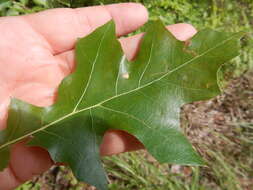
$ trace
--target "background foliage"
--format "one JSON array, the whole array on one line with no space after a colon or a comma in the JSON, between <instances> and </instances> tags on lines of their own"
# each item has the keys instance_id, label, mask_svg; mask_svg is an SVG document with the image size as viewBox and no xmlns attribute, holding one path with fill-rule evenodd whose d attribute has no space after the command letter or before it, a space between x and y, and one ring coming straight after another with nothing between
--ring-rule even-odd
<instances>
[{"instance_id":1,"label":"background foliage","mask_svg":"<svg viewBox=\"0 0 253 190\"><path fill-rule=\"evenodd\" d=\"M188 136L202 155L207 161L209 167L205 168L191 167L185 167L166 165L160 165L156 162L143 151L105 158L104 161L107 169L110 173L110 189L113 190L143 190L149 190L153 189L164 190L207 190L211 189L232 190L248 190L253 189L253 152L252 148L253 140L252 132L253 124L253 102L252 98L253 84L253 77L250 71L253 67L253 0L202 0L0 0L0 16L9 16L27 14L55 7L74 7L122 2L141 2L149 9L150 15L150 21L159 18L167 24L172 24L180 22L186 22L192 24L198 29L200 29L208 27L223 31L248 31L248 35L242 40L242 51L240 56L231 63L223 67L223 84L227 84L230 79L235 76L240 76L244 73L248 73L240 77L232 80L223 95L211 101L187 106L182 110L183 126ZM67 170L57 167L51 170L39 178L33 180L20 188L26 190L28 189L39 190L41 185L44 189L69 189L73 190L84 189L94 189L78 183Z\"/></svg>"}]
</instances>

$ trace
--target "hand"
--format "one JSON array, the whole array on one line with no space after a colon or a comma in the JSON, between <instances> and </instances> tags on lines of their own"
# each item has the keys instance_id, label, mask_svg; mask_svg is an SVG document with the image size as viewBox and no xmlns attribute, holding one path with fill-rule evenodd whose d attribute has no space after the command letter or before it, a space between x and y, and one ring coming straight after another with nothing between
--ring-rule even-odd
<instances>
[{"instance_id":1,"label":"hand","mask_svg":"<svg viewBox=\"0 0 253 190\"><path fill-rule=\"evenodd\" d=\"M73 48L77 38L82 37L90 33L95 29L112 19L116 22L117 35L120 36L127 34L137 29L147 21L148 17L146 9L141 4L128 3L123 4L118 4L75 9L54 9L30 15L14 17L0 17L0 24L1 37L0 44L0 129L6 128L7 109L10 102L10 97L14 97L38 106L48 106L54 103L57 87L63 78L73 70L74 62L74 52ZM47 151L37 147L24 147L25 141L12 146L9 168L0 173L0 190L6 190L11 189L23 182L30 179L34 175L39 174L48 169L53 163ZM121 131L108 131L105 136L101 148L101 155L110 155L142 148L142 146L133 136ZM128 59L133 59L138 49L142 34L128 38L121 38L120 41L123 49ZM191 25L185 24L178 24L167 27L179 40L186 40L194 35L196 31Z\"/></svg>"}]
</instances>

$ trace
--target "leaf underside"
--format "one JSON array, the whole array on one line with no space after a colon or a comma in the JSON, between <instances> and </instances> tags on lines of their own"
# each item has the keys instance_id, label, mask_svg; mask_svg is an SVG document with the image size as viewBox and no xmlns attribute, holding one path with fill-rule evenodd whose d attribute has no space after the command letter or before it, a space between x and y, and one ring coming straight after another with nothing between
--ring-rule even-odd
<instances>
[{"instance_id":1,"label":"leaf underside","mask_svg":"<svg viewBox=\"0 0 253 190\"><path fill-rule=\"evenodd\" d=\"M141 141L149 152L159 161L177 164L194 165L201 165L202 161L182 134L179 127L179 115L181 106L191 102L210 99L219 93L219 88L217 84L217 72L221 65L239 54L239 40L243 33L228 34L214 31L208 29L199 32L190 40L186 43L177 40L168 32L160 21L151 24L142 40L141 47L135 60L131 62L127 60L115 35L115 24L111 21L98 29L87 37L78 40L76 47L76 55L77 67L75 72L65 78L59 86L57 102L49 107L38 107L16 99L12 99L9 109L8 127L0 133L0 169L4 169L8 165L10 145L31 136L32 138L28 145L45 147L55 162L68 163L78 180L83 181L95 186L100 190L107 190L107 177L100 160L99 149L104 133L109 129L123 130L133 135Z\"/></svg>"}]
</instances>

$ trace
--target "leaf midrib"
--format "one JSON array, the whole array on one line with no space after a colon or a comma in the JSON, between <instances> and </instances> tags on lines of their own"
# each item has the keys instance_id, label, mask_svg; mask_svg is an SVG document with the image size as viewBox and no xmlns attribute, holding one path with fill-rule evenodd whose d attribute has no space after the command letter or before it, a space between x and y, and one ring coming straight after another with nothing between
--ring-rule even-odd
<instances>
[{"instance_id":1,"label":"leaf midrib","mask_svg":"<svg viewBox=\"0 0 253 190\"><path fill-rule=\"evenodd\" d=\"M237 33L236 33L229 38L223 41L212 48L208 49L208 50L184 63L172 70L163 75L157 79L154 80L142 86L136 88L127 92L122 93L118 95L116 95L108 99L89 107L85 108L75 111L75 110L72 112L40 128L32 132L22 136L16 139L6 143L0 146L0 149L4 148L21 140L46 129L55 124L67 118L72 116L72 115L80 113L100 106L107 102L108 102L121 96L123 96L139 90L159 81L170 74L193 62L201 57L206 55L206 54L222 45L231 40L236 36L239 34Z\"/></svg>"}]
</instances>

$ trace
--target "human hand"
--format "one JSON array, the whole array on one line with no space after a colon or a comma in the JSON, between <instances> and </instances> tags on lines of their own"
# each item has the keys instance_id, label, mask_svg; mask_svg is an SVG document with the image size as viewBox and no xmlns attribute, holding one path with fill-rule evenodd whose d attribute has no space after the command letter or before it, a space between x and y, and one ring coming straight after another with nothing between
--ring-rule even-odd
<instances>
[{"instance_id":1,"label":"human hand","mask_svg":"<svg viewBox=\"0 0 253 190\"><path fill-rule=\"evenodd\" d=\"M146 9L141 4L128 3L123 4L118 4L75 9L54 9L30 15L14 17L0 17L0 24L1 37L0 46L0 130L6 128L7 109L10 102L10 97L14 97L38 106L48 106L53 104L58 86L64 77L73 71L74 64L74 45L78 37L82 37L90 33L95 29L112 19L116 22L117 34L119 37L129 33L137 29L147 21L148 17ZM24 141L12 146L9 168L0 173L0 189L5 190L12 189L24 181L28 180L34 175L39 174L48 169L53 163L47 151L38 147L26 147ZM101 148L101 155L110 155L142 148L142 146L133 136L121 131L109 131L105 134ZM128 38L120 38L123 50L129 59L133 59L138 49L142 34ZM186 40L194 35L196 31L191 25L185 24L178 24L167 27L179 40Z\"/></svg>"}]
</instances>

